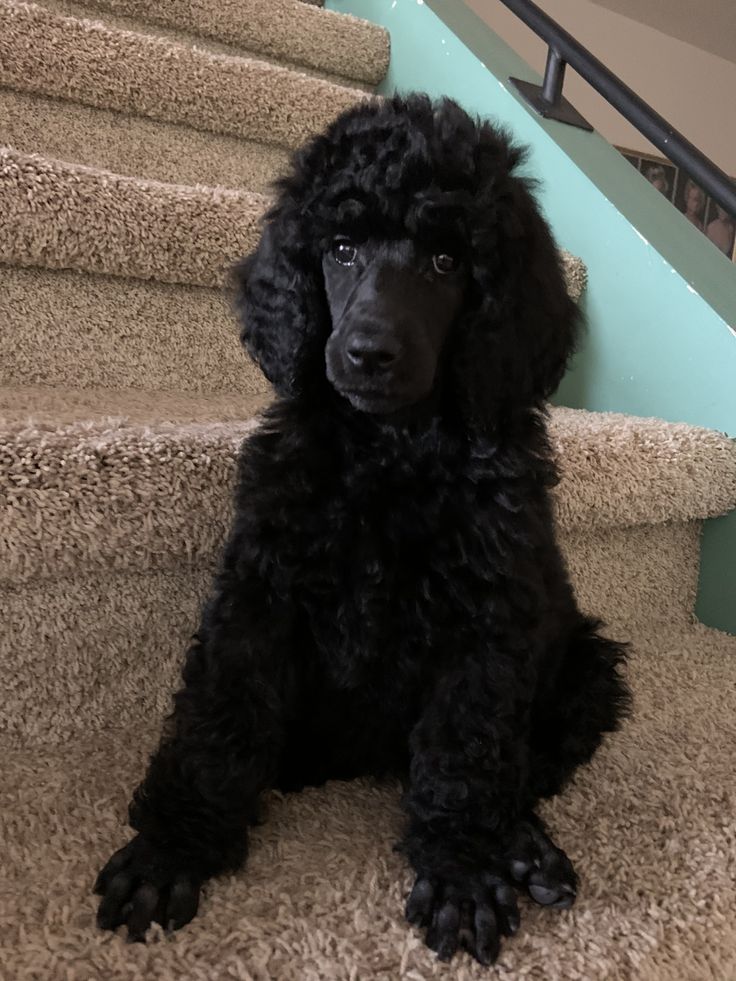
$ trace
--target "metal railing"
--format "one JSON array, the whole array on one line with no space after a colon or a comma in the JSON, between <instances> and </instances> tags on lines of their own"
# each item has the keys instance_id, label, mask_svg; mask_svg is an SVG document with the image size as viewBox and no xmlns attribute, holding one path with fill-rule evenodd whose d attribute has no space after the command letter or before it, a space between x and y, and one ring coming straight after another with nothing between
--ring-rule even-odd
<instances>
[{"instance_id":1,"label":"metal railing","mask_svg":"<svg viewBox=\"0 0 736 981\"><path fill-rule=\"evenodd\" d=\"M519 79L509 79L541 116L589 129L593 129L562 95L565 67L569 65L670 160L680 167L732 216L736 219L736 188L731 178L699 150L555 21L530 0L499 0L548 45L548 55L543 84L539 86Z\"/></svg>"}]
</instances>

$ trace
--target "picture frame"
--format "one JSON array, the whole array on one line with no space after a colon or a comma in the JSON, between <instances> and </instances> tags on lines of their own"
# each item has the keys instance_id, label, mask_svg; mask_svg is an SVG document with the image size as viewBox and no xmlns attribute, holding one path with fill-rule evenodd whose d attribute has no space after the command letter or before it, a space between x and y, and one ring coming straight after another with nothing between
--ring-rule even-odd
<instances>
[{"instance_id":1,"label":"picture frame","mask_svg":"<svg viewBox=\"0 0 736 981\"><path fill-rule=\"evenodd\" d=\"M736 221L695 182L689 174L665 158L620 147L615 147L635 169L636 169L661 193L726 256L736 264Z\"/></svg>"}]
</instances>

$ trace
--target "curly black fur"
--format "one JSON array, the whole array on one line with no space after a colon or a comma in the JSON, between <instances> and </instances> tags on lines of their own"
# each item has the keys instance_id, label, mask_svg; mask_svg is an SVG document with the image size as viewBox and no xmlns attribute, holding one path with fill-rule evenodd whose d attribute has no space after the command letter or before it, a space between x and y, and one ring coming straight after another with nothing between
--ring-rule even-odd
<instances>
[{"instance_id":1,"label":"curly black fur","mask_svg":"<svg viewBox=\"0 0 736 981\"><path fill-rule=\"evenodd\" d=\"M498 128L473 120L454 103L414 96L365 104L347 113L299 152L270 212L260 246L236 271L243 340L279 395L241 451L233 528L159 748L131 805L130 821L139 834L101 871L99 923L140 937L153 919L176 928L195 915L201 882L222 870L238 868L247 854L247 825L257 819L259 794L271 787L292 790L332 778L397 774L405 781L406 827L399 845L418 875L406 908L410 921L427 927L427 942L445 958L462 945L484 964L496 957L500 935L518 928L517 888L545 904L567 906L575 896L575 873L532 811L539 798L558 793L628 708L628 693L619 673L624 651L579 612L555 536L549 491L558 479L546 435L544 402L561 378L575 341L580 316L568 296L555 245L519 167L524 155ZM457 263L449 277L431 269L432 256L449 250ZM357 263L332 264L338 247Z\"/></svg>"}]
</instances>

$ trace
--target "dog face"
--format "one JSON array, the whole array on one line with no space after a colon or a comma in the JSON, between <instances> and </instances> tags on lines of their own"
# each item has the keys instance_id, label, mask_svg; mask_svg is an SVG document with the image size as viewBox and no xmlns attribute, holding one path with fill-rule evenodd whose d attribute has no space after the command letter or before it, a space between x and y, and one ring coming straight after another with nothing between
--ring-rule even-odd
<instances>
[{"instance_id":1,"label":"dog face","mask_svg":"<svg viewBox=\"0 0 736 981\"><path fill-rule=\"evenodd\" d=\"M294 155L291 172L278 183L276 202L268 214L259 245L235 270L236 302L243 342L281 397L323 401L337 393L351 409L383 417L418 403L479 429L495 428L499 420L541 404L558 384L574 345L580 317L567 292L556 246L533 195L533 182L518 173L525 155L500 128L473 118L454 102L415 95L368 101L349 110Z\"/></svg>"},{"instance_id":2,"label":"dog face","mask_svg":"<svg viewBox=\"0 0 736 981\"><path fill-rule=\"evenodd\" d=\"M411 239L354 241L346 235L337 235L321 261L332 329L325 347L326 376L333 387L359 411L384 415L415 404L429 396L434 388L444 343L463 304L466 281L465 263L449 251L434 252Z\"/></svg>"}]
</instances>

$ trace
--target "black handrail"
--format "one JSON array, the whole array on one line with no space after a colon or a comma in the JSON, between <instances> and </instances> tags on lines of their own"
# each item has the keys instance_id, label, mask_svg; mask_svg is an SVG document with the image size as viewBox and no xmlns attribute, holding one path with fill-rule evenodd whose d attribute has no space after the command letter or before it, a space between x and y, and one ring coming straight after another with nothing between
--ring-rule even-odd
<instances>
[{"instance_id":1,"label":"black handrail","mask_svg":"<svg viewBox=\"0 0 736 981\"><path fill-rule=\"evenodd\" d=\"M549 49L544 84L532 100L524 90L524 95L543 116L551 115L550 110L559 105L565 65L568 64L669 159L685 171L732 216L736 219L736 186L731 178L691 143L555 21L530 0L499 0L533 31L547 43Z\"/></svg>"}]
</instances>

